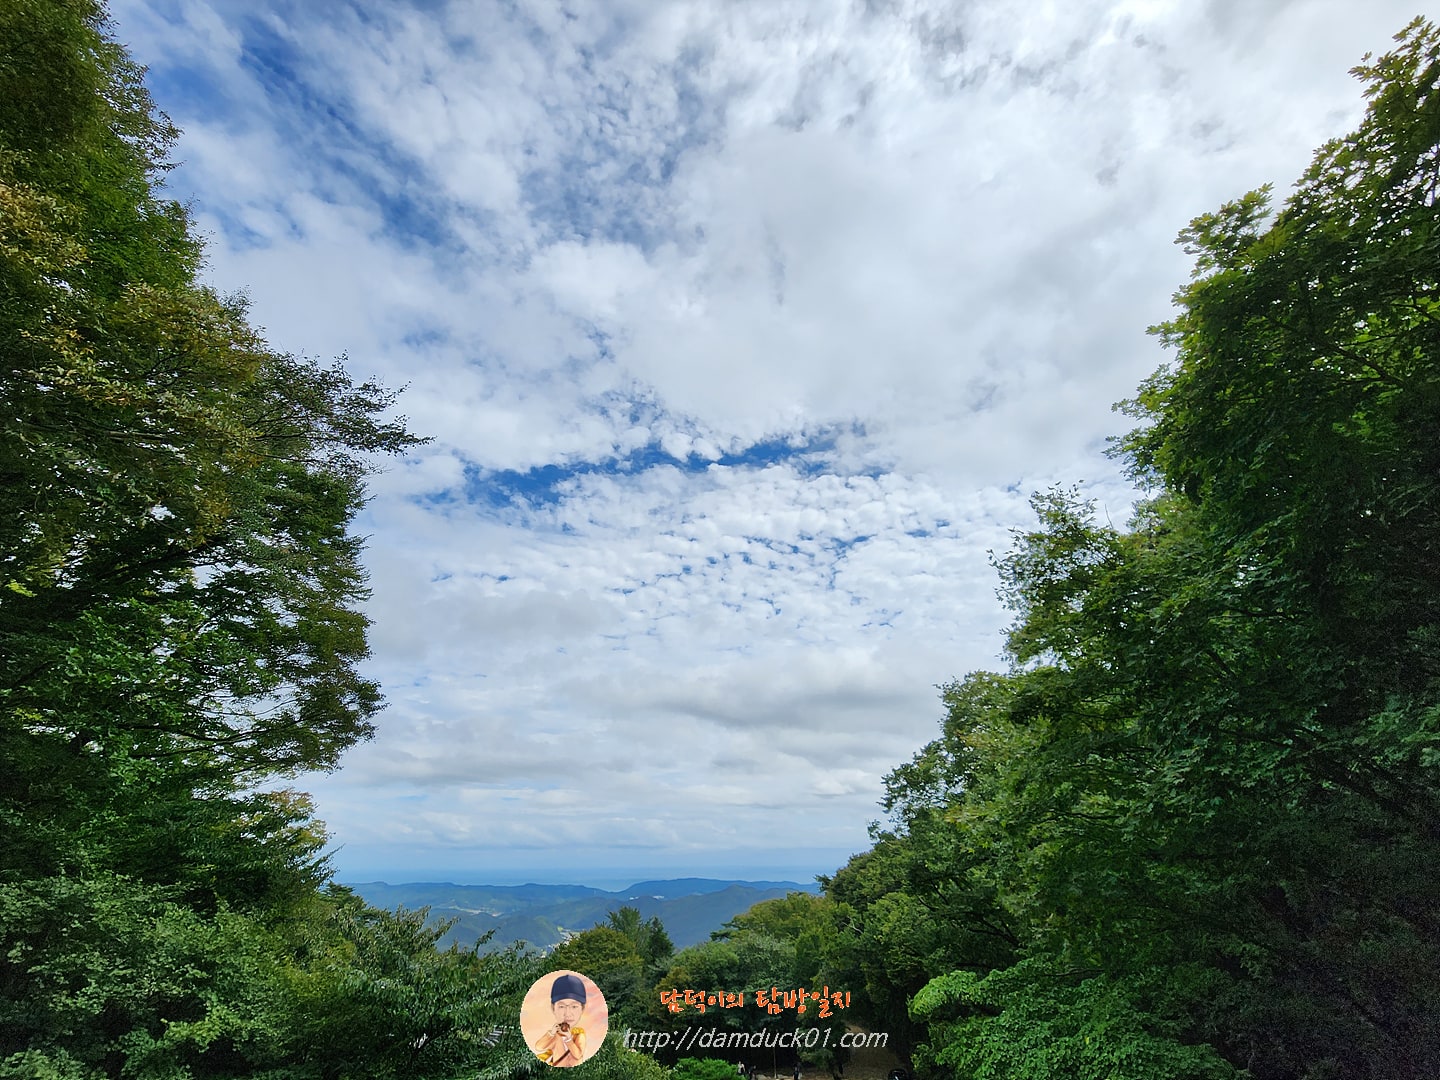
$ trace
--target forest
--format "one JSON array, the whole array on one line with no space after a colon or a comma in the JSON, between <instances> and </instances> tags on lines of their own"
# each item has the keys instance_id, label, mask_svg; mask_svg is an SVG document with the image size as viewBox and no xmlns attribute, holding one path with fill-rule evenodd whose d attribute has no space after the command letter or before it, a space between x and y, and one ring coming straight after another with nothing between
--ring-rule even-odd
<instances>
[{"instance_id":1,"label":"forest","mask_svg":"<svg viewBox=\"0 0 1440 1080\"><path fill-rule=\"evenodd\" d=\"M201 283L202 246L188 214L161 186L177 136L93 0L0 0L0 473L0 1077L68 1080L534 1077L544 1069L514 1028L521 995L545 970L582 969L607 992L612 1037L575 1075L655 1080L705 1071L620 1047L622 1029L780 1028L793 1014L672 1012L659 991L824 985L853 993L850 1007L814 1024L882 1031L916 1076L996 1080L1432 1080L1440 1071L1440 326L1440 28L1419 18L1355 70L1368 106L1357 130L1324 146L1284 200L1262 187L1193 220L1178 238L1194 262L1170 320L1152 330L1170 356L1120 409L1134 426L1111 445L1144 497L1124 528L1105 522L1079 490L1036 494L1036 524L993 560L1010 611L1005 672L973 672L945 686L939 735L891 773L871 848L823 879L823 893L762 902L704 943L675 953L662 925L624 907L550 954L442 949L423 912L373 910L333 880L324 826L287 777L335 767L341 751L372 734L382 692L359 673L367 652L361 541L349 531L371 471L424 439L390 415L394 392L270 345L248 322L245 301ZM834 1051L806 1050L806 1068L839 1067Z\"/></svg>"}]
</instances>

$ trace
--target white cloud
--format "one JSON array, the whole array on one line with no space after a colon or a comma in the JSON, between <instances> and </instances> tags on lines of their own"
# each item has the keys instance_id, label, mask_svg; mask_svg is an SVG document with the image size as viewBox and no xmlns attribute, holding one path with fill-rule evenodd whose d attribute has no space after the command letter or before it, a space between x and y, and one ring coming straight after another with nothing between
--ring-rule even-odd
<instances>
[{"instance_id":1,"label":"white cloud","mask_svg":"<svg viewBox=\"0 0 1440 1080\"><path fill-rule=\"evenodd\" d=\"M348 355L355 373L409 386L402 408L433 443L378 478L361 529L370 535L374 664L391 702L378 738L313 787L348 861L369 866L385 851L432 869L583 845L593 863L695 865L707 856L771 867L795 846L840 853L862 847L884 774L936 731L936 683L995 662L1005 621L986 556L1027 520L1025 493L1084 479L1118 523L1131 496L1102 445L1123 424L1108 409L1164 358L1143 327L1164 319L1189 267L1170 241L1189 218L1268 180L1282 190L1320 142L1354 124L1363 103L1346 70L1410 19L1399 1L972 3L552 3L323 6L123 0L113 5L122 36L153 69L160 102L186 130L173 180L211 237L210 277L252 295L254 319L288 350ZM827 447L800 461L732 458L760 440ZM565 479L543 493L506 471L558 466ZM516 497L484 486L498 474Z\"/></svg>"}]
</instances>

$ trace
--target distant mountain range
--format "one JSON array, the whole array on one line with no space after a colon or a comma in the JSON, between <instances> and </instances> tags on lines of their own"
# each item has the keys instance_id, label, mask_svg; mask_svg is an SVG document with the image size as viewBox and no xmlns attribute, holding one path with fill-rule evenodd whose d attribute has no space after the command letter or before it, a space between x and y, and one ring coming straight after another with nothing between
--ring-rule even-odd
<instances>
[{"instance_id":1,"label":"distant mountain range","mask_svg":"<svg viewBox=\"0 0 1440 1080\"><path fill-rule=\"evenodd\" d=\"M711 932L756 903L798 891L819 892L819 885L780 881L750 881L688 878L644 881L614 892L585 886L528 884L516 886L460 885L449 883L352 883L348 886L375 908L429 908L431 921L457 920L440 942L442 948L454 942L468 947L491 929L495 931L486 949L498 949L520 940L544 950L560 943L566 935L605 922L608 913L626 905L637 908L645 919L658 915L677 949L708 940Z\"/></svg>"}]
</instances>

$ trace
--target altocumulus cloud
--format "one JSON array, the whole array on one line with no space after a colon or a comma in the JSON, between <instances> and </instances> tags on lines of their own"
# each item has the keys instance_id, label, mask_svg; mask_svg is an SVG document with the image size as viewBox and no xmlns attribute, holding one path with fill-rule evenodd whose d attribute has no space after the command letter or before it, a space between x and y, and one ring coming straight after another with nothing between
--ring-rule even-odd
<instances>
[{"instance_id":1,"label":"altocumulus cloud","mask_svg":"<svg viewBox=\"0 0 1440 1080\"><path fill-rule=\"evenodd\" d=\"M282 348L348 356L355 373L409 386L403 409L432 444L378 478L362 528L369 535L375 675L392 703L376 740L352 752L340 774L308 779L339 842L341 872L497 877L516 867L581 879L611 868L815 873L863 846L883 774L934 733L937 683L996 662L1004 622L986 555L1028 522L1027 494L1055 483L1083 482L1119 523L1133 496L1102 451L1117 422L1108 409L1164 358L1142 328L1162 319L1189 266L1170 241L1188 219L1253 186L1299 175L1313 147L1356 121L1362 102L1345 71L1414 15L1408 0L967 2L351 2L117 0L115 20L185 135L171 182L210 238L210 273L221 288L247 288L256 319Z\"/></svg>"}]
</instances>

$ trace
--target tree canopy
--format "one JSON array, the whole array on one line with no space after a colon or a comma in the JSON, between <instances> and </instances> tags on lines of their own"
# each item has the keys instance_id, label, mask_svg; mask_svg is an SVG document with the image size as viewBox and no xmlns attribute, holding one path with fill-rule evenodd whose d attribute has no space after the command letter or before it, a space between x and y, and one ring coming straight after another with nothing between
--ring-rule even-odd
<instances>
[{"instance_id":1,"label":"tree canopy","mask_svg":"<svg viewBox=\"0 0 1440 1080\"><path fill-rule=\"evenodd\" d=\"M0 0L0 561L0 1077L162 1079L185 1077L449 1077L482 1066L512 1072L529 1050L486 1043L486 1032L512 1020L534 965L519 955L440 951L422 913L376 912L330 882L323 830L306 798L275 783L300 770L333 768L343 750L370 735L381 694L357 666L366 657L365 577L351 524L373 462L419 441L388 413L395 395L332 366L273 350L246 321L244 304L199 282L201 250L185 212L160 185L176 131L147 96L140 71L110 37L102 6L89 0Z\"/></svg>"},{"instance_id":2,"label":"tree canopy","mask_svg":"<svg viewBox=\"0 0 1440 1080\"><path fill-rule=\"evenodd\" d=\"M1126 530L1104 526L1076 493L1053 491L1034 500L1040 524L996 562L1013 611L1007 674L976 673L946 688L943 734L889 777L890 828L827 884L845 916L833 960L865 980L872 1022L896 1022L907 1005L917 1064L963 1077L1415 1078L1440 1075L1440 891L1432 870L1440 854L1440 396L1440 29L1416 19L1389 54L1356 67L1370 106L1357 132L1327 144L1278 211L1266 187L1195 219L1179 238L1196 260L1193 280L1176 295L1178 315L1154 331L1175 354L1123 408L1140 423L1114 449L1149 493Z\"/></svg>"}]
</instances>

